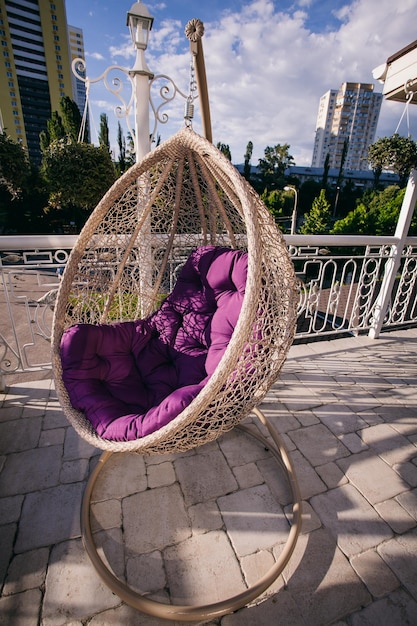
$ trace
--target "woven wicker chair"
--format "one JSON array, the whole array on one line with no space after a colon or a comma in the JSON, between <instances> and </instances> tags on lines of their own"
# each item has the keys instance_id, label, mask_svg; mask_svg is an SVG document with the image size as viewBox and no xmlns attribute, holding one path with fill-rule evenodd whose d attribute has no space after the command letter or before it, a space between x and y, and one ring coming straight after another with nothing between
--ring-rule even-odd
<instances>
[{"instance_id":1,"label":"woven wicker chair","mask_svg":"<svg viewBox=\"0 0 417 626\"><path fill-rule=\"evenodd\" d=\"M104 452L101 462L91 477L85 493L82 510L82 526L86 548L95 566L108 585L123 599L140 610L166 619L199 620L228 613L250 602L266 589L282 570L293 550L300 526L300 498L293 469L280 439L257 407L277 377L291 345L295 327L297 294L293 267L283 238L262 202L232 164L210 143L186 127L157 148L122 176L101 200L84 227L71 254L62 279L56 303L52 339L52 358L57 394L66 416L81 437ZM97 555L90 527L89 514L91 492L101 468L113 452L137 452L143 454L162 454L188 450L214 440L237 425L253 411L268 428L275 443L275 455L284 461L294 496L293 525L282 557L267 575L243 594L211 606L191 607L158 604L131 591L112 574ZM99 436L83 413L72 406L63 379L60 345L63 333L74 324L108 324L146 318L159 308L166 295L172 290L177 275L191 251L200 246L214 246L245 250L248 263L246 288L237 323L229 343L216 369L196 397L170 422L154 432L131 441L114 441Z\"/></svg>"}]
</instances>

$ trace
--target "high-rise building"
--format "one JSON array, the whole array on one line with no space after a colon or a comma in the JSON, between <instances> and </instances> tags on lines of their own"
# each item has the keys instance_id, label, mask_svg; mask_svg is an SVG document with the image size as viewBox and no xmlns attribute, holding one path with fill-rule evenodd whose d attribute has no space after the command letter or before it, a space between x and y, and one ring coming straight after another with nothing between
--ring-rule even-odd
<instances>
[{"instance_id":1,"label":"high-rise building","mask_svg":"<svg viewBox=\"0 0 417 626\"><path fill-rule=\"evenodd\" d=\"M51 116L52 111L59 111L59 102L64 95L76 99L73 88L70 58L70 49L64 0L0 0L0 111L3 129L13 138L19 141L26 147L33 162L39 163L41 156L39 144L39 133L46 128L47 121Z\"/></svg>"},{"instance_id":2,"label":"high-rise building","mask_svg":"<svg viewBox=\"0 0 417 626\"><path fill-rule=\"evenodd\" d=\"M68 25L68 36L69 46L70 64L75 58L80 58L84 59L84 48L83 33L82 29ZM73 100L77 103L81 116L83 116L86 102L86 90L85 83L72 72L71 71L72 79ZM85 71L81 73L77 72L85 77Z\"/></svg>"},{"instance_id":3,"label":"high-rise building","mask_svg":"<svg viewBox=\"0 0 417 626\"><path fill-rule=\"evenodd\" d=\"M382 100L382 93L374 93L374 84L346 82L337 90L330 90L323 95L320 100L316 126L316 131L312 163L312 167L323 167L328 153L329 155L329 166L333 168L340 167L344 150L347 148L344 164L345 168L355 170L363 170L368 168L367 153L369 145L374 141Z\"/></svg>"}]
</instances>

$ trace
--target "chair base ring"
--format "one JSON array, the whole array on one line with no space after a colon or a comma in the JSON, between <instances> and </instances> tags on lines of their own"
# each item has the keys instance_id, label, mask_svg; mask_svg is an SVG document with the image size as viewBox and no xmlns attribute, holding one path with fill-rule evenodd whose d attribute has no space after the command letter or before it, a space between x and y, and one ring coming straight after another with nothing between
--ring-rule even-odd
<instances>
[{"instance_id":1,"label":"chair base ring","mask_svg":"<svg viewBox=\"0 0 417 626\"><path fill-rule=\"evenodd\" d=\"M280 556L272 568L260 579L256 583L240 593L227 599L206 605L179 605L165 604L148 598L133 590L114 575L99 556L92 533L90 517L91 497L98 476L114 452L103 452L87 483L83 497L81 511L81 528L84 547L94 567L104 583L120 598L127 604L143 613L166 620L193 622L214 619L233 612L245 606L261 595L279 576L288 562L295 547L301 527L301 499L300 492L293 466L283 441L279 434L259 409L255 408L253 412L267 428L273 441L273 445L263 435L255 433L241 424L236 427L252 436L269 449L279 464L286 472L293 499L292 523L287 541Z\"/></svg>"}]
</instances>

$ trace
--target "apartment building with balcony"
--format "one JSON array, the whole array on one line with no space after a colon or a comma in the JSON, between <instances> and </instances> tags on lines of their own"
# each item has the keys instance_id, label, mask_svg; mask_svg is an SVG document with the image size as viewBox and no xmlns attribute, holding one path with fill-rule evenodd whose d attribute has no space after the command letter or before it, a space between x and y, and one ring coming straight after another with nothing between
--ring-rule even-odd
<instances>
[{"instance_id":1,"label":"apartment building with balcony","mask_svg":"<svg viewBox=\"0 0 417 626\"><path fill-rule=\"evenodd\" d=\"M27 147L30 158L35 163L39 163L41 158L39 143L39 133L46 128L46 124L51 115L52 111L59 110L59 102L63 96L69 96L77 101L74 91L71 69L71 56L65 6L64 0L0 0L0 115L1 129ZM83 51L77 55L83 56Z\"/></svg>"},{"instance_id":2,"label":"apartment building with balcony","mask_svg":"<svg viewBox=\"0 0 417 626\"><path fill-rule=\"evenodd\" d=\"M347 150L344 167L353 170L363 170L368 168L367 153L368 147L374 141L383 95L379 93L374 93L374 84L346 82L338 90L334 89L329 90L321 97L317 117L315 138L312 162L312 167L323 167L328 153L329 155L329 167L334 168L340 168L344 147L347 146Z\"/></svg>"}]
</instances>

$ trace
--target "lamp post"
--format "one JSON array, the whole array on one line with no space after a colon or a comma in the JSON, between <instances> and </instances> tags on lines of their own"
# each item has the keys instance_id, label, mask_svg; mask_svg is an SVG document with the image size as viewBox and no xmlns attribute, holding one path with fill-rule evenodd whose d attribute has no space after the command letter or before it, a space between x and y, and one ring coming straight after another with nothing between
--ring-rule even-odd
<instances>
[{"instance_id":1,"label":"lamp post","mask_svg":"<svg viewBox=\"0 0 417 626\"><path fill-rule=\"evenodd\" d=\"M133 81L135 96L135 135L136 161L138 161L146 155L150 150L149 102L150 98L150 81L154 75L149 69L146 62L144 53L147 47L149 35L154 19L150 14L148 10L142 2L135 2L127 14L127 24L129 27L133 44L136 50L136 59L133 68L129 70L129 74Z\"/></svg>"},{"instance_id":2,"label":"lamp post","mask_svg":"<svg viewBox=\"0 0 417 626\"><path fill-rule=\"evenodd\" d=\"M295 196L291 222L291 229L290 233L291 235L295 234L296 229L297 217L298 192L296 188L291 186L285 186L283 191L290 191L294 192Z\"/></svg>"}]
</instances>

